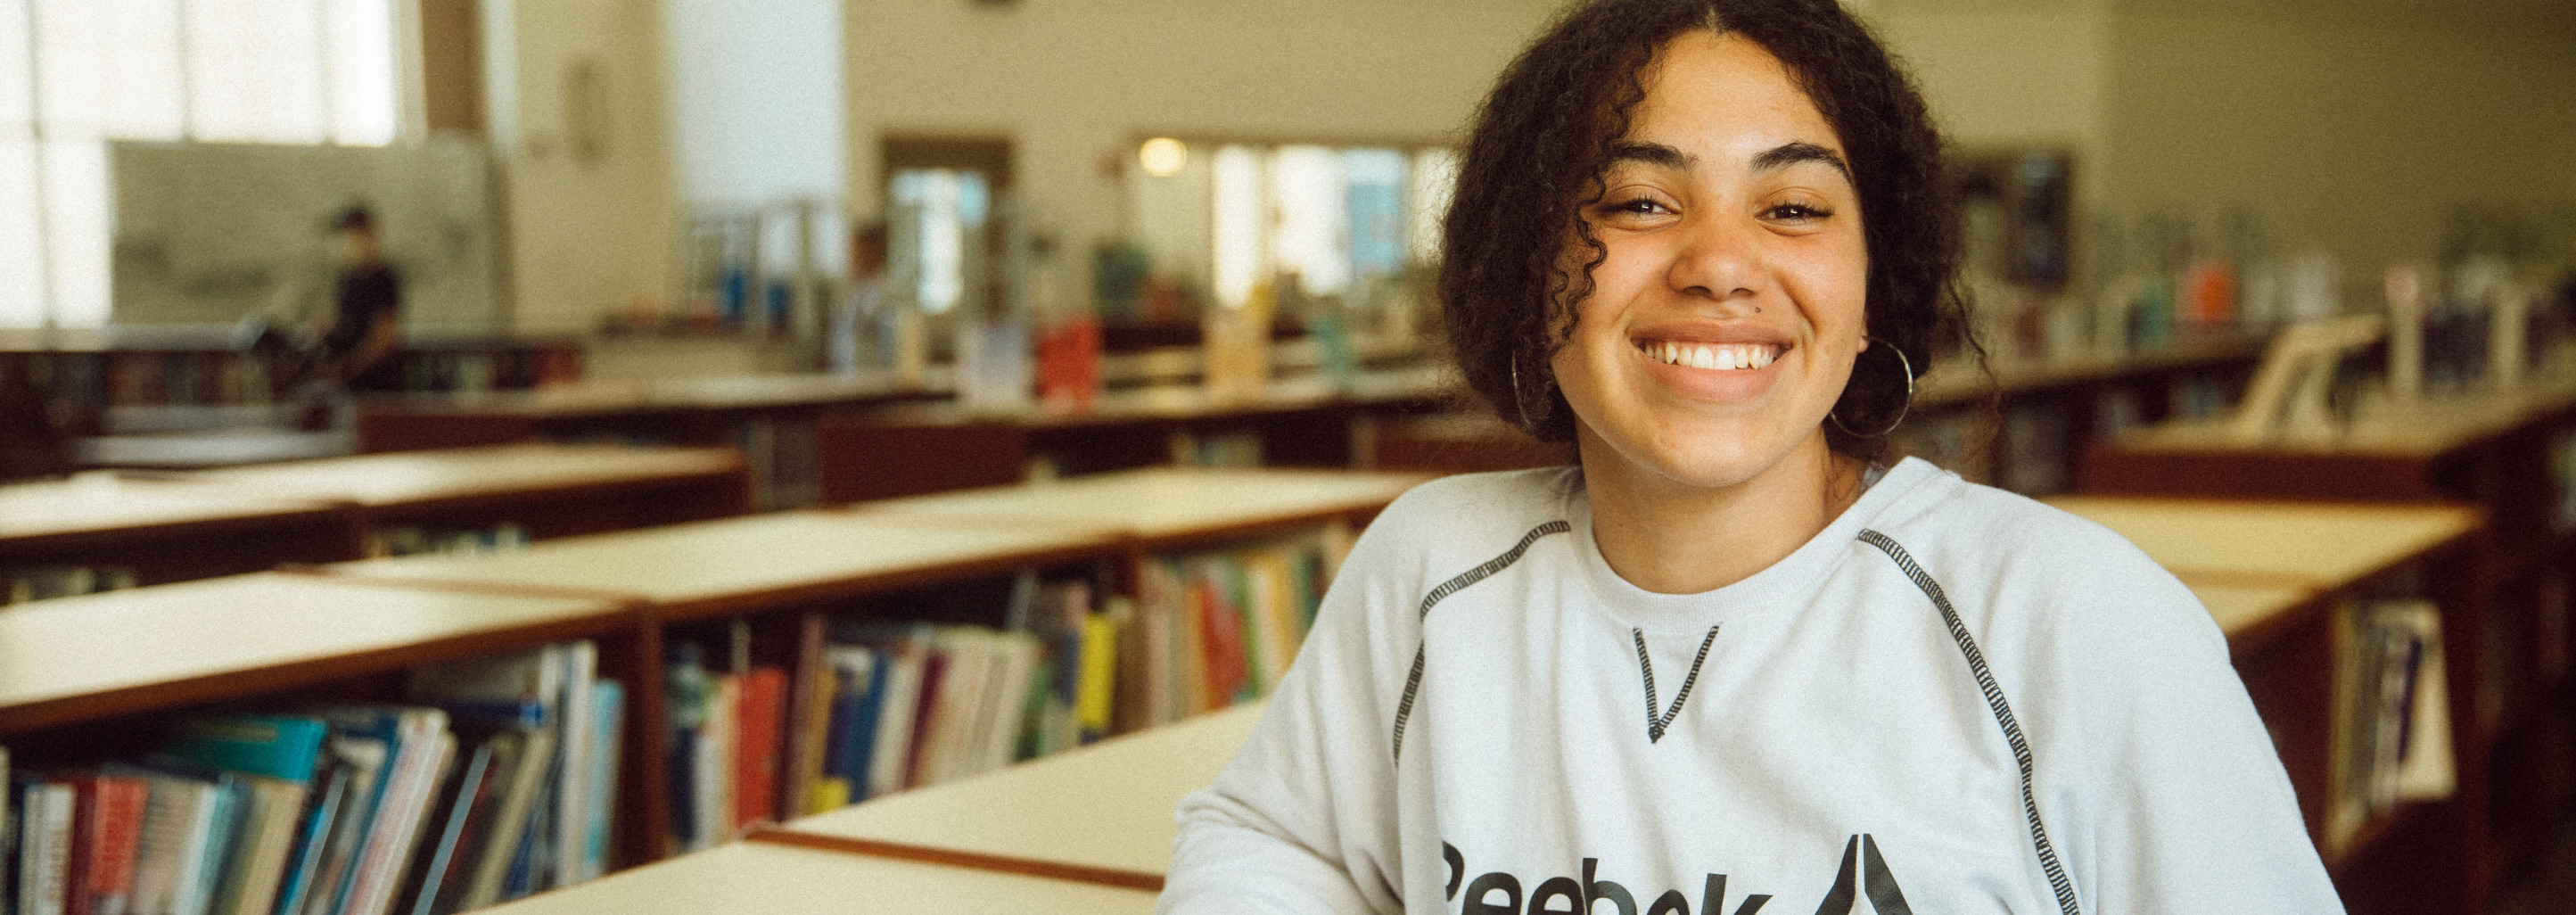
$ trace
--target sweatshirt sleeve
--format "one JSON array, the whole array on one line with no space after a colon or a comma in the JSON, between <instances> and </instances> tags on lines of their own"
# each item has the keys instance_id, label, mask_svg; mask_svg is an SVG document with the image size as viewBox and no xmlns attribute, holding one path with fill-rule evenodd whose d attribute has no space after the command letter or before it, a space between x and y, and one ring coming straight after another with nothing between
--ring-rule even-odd
<instances>
[{"instance_id":1,"label":"sweatshirt sleeve","mask_svg":"<svg viewBox=\"0 0 2576 915\"><path fill-rule=\"evenodd\" d=\"M2075 541L2092 554L2040 623L2038 637L2050 656L2053 714L2035 726L2043 814L2052 806L2072 816L2051 815L2069 876L2085 912L2148 915L2218 912L2339 913L2343 909L2305 828L2295 795L2268 733L2231 663L2225 638L2198 599L2176 579L2118 536L2097 528Z\"/></svg>"},{"instance_id":2,"label":"sweatshirt sleeve","mask_svg":"<svg viewBox=\"0 0 2576 915\"><path fill-rule=\"evenodd\" d=\"M1184 799L1177 812L1179 831L1158 912L1173 915L1204 913L1392 913L1401 910L1401 881L1390 736L1381 732L1390 720L1389 666L1408 662L1418 640L1405 622L1394 574L1400 501L1362 536L1321 604L1312 630L1243 750L1212 786Z\"/></svg>"}]
</instances>

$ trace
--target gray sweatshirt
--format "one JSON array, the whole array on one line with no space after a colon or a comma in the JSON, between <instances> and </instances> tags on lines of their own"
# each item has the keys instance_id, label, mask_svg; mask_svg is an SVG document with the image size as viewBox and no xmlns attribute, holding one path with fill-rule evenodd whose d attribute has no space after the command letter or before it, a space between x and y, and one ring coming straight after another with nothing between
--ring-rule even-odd
<instances>
[{"instance_id":1,"label":"gray sweatshirt","mask_svg":"<svg viewBox=\"0 0 2576 915\"><path fill-rule=\"evenodd\" d=\"M1678 596L1646 592L1618 577L1599 555L1581 488L1565 469L1474 475L1426 483L1396 502L1360 538L1250 743L1212 787L1186 799L1161 912L1589 912L1652 915L1791 913L2332 913L2342 909L2305 831L2290 786L2213 622L2190 592L2126 541L2091 522L1907 459L1811 541L1770 568L1718 591Z\"/></svg>"}]
</instances>

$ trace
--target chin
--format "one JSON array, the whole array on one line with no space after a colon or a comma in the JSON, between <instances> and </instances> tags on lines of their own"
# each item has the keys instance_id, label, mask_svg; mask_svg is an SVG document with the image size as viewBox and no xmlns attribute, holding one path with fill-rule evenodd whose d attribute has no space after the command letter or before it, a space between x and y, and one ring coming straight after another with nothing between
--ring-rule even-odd
<instances>
[{"instance_id":1,"label":"chin","mask_svg":"<svg viewBox=\"0 0 2576 915\"><path fill-rule=\"evenodd\" d=\"M1742 430L1729 423L1713 428L1690 430L1686 433L1636 437L1619 444L1586 425L1577 430L1587 473L1600 472L1605 461L1623 465L1612 472L1641 471L1637 476L1661 479L1670 485L1698 489L1726 489L1751 481L1794 457L1811 441L1821 450L1822 432L1781 442L1756 430Z\"/></svg>"}]
</instances>

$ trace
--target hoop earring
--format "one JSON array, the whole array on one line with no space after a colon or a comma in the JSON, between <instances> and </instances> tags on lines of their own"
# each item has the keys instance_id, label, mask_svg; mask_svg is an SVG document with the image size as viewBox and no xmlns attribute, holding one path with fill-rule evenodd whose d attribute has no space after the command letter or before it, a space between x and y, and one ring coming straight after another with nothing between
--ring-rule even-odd
<instances>
[{"instance_id":1,"label":"hoop earring","mask_svg":"<svg viewBox=\"0 0 2576 915\"><path fill-rule=\"evenodd\" d=\"M1908 359L1901 349L1876 338L1865 336L1865 340L1875 343L1897 355L1906 378L1906 398L1897 415L1882 429L1870 434L1862 434L1851 429L1837 415L1829 411L1828 416L1829 421L1846 433L1855 437L1866 439L1883 437L1893 432L1907 416L1915 393L1914 389L1915 375Z\"/></svg>"},{"instance_id":2,"label":"hoop earring","mask_svg":"<svg viewBox=\"0 0 2576 915\"><path fill-rule=\"evenodd\" d=\"M1523 393L1517 368L1518 362L1516 351L1510 358L1510 376L1514 395L1515 409L1521 422L1521 427L1526 431L1535 433L1535 424L1531 421L1526 406L1526 399Z\"/></svg>"}]
</instances>

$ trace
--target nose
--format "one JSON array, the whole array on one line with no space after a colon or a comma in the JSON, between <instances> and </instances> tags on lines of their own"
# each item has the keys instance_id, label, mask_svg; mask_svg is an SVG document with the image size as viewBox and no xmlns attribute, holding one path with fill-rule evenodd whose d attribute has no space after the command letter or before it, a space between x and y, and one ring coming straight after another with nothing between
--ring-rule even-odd
<instances>
[{"instance_id":1,"label":"nose","mask_svg":"<svg viewBox=\"0 0 2576 915\"><path fill-rule=\"evenodd\" d=\"M1679 239L1667 269L1667 282L1672 289L1685 295L1720 302L1749 299L1760 291L1764 272L1761 247L1756 236L1760 228L1745 220L1706 218L1695 221Z\"/></svg>"}]
</instances>

